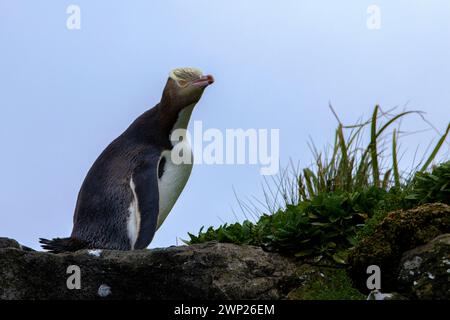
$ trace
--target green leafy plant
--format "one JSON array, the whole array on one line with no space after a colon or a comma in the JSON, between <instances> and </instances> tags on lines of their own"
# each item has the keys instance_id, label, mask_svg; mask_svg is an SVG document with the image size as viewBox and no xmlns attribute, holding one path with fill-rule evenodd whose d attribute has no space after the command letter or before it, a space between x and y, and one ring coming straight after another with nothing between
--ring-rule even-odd
<instances>
[{"instance_id":1,"label":"green leafy plant","mask_svg":"<svg viewBox=\"0 0 450 320\"><path fill-rule=\"evenodd\" d=\"M256 224L247 220L240 224L224 225L215 229L211 227L205 232L201 229L197 236L190 234L190 244L214 241L242 244L248 244L262 246L267 250L290 254L299 257L327 257L338 263L345 263L345 250L355 244L359 231L368 217L378 210L384 209L388 204L393 205L394 196L387 191L380 188L372 187L365 190L350 193L346 192L338 192L322 193L310 200L303 201L296 205L289 205L284 209L272 214L263 214Z\"/></svg>"},{"instance_id":2,"label":"green leafy plant","mask_svg":"<svg viewBox=\"0 0 450 320\"><path fill-rule=\"evenodd\" d=\"M312 200L302 202L295 206L290 204L285 210L281 210L275 214L262 216L257 225L262 245L268 249L291 253L298 257L313 256L327 256L332 257L338 262L343 259L335 254L350 246L354 243L358 225L364 222L367 215L359 201L363 196L358 193L353 194L347 193L326 193L316 196Z\"/></svg>"},{"instance_id":3,"label":"green leafy plant","mask_svg":"<svg viewBox=\"0 0 450 320\"><path fill-rule=\"evenodd\" d=\"M250 221L246 220L242 224L240 223L230 224L232 225L225 224L215 229L213 227L209 227L204 233L203 231L204 227L201 228L197 236L190 233L188 233L190 239L188 243L191 244L202 243L212 241L216 241L226 243L244 244L253 245L260 245L257 236L256 226Z\"/></svg>"},{"instance_id":4,"label":"green leafy plant","mask_svg":"<svg viewBox=\"0 0 450 320\"><path fill-rule=\"evenodd\" d=\"M434 167L431 172L418 172L414 178L412 185L412 189L410 193L406 198L420 204L432 202L438 202L450 204L450 161L446 162Z\"/></svg>"}]
</instances>

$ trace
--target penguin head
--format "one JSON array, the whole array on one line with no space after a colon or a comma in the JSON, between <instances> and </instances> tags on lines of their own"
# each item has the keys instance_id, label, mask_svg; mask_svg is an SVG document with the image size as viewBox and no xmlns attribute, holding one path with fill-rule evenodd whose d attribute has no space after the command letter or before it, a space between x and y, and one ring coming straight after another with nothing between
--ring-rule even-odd
<instances>
[{"instance_id":1,"label":"penguin head","mask_svg":"<svg viewBox=\"0 0 450 320\"><path fill-rule=\"evenodd\" d=\"M199 69L193 68L178 68L171 71L163 93L162 101L171 106L174 110L179 112L184 108L193 104L197 103L200 99L206 87L214 82L213 76L209 75L204 75Z\"/></svg>"}]
</instances>

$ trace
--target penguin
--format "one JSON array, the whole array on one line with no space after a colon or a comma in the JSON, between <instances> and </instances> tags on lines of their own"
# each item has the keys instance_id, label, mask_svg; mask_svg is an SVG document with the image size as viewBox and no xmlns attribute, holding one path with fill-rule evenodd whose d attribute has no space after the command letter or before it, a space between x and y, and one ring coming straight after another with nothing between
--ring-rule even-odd
<instances>
[{"instance_id":1,"label":"penguin","mask_svg":"<svg viewBox=\"0 0 450 320\"><path fill-rule=\"evenodd\" d=\"M137 118L132 124L101 153L88 172L79 192L73 219L73 228L70 238L39 239L43 248L54 253L68 252L83 249L136 250L146 248L152 240L155 233L169 214L187 182L192 169L192 152L185 131L194 108L199 101L205 89L214 82L213 76L204 74L197 68L177 68L170 72L169 77L163 91L160 102ZM189 161L179 161L172 153L179 152L187 152ZM176 140L170 138L177 128L181 133Z\"/></svg>"}]
</instances>

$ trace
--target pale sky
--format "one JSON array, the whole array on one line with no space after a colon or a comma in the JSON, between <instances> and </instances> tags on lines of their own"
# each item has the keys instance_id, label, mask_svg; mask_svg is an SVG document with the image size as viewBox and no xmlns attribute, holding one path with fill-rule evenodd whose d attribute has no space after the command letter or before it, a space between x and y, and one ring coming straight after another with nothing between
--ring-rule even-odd
<instances>
[{"instance_id":1,"label":"pale sky","mask_svg":"<svg viewBox=\"0 0 450 320\"><path fill-rule=\"evenodd\" d=\"M368 117L376 103L387 109L397 106L426 111L427 119L442 133L450 118L450 2L445 0L322 1L198 0L113 1L109 0L50 1L0 0L0 140L2 151L0 161L0 235L16 239L23 244L37 249L39 237L62 237L70 235L76 197L86 173L100 152L139 115L158 102L169 71L175 67L194 66L214 75L217 82L208 89L194 111L191 121L202 121L204 128L280 129L280 163L285 167L290 159L307 167L313 158L306 143L311 136L318 147L332 141L336 122L328 107L330 101L345 123L355 122L360 116ZM197 165L175 207L155 237L150 247L175 245L177 237L187 239L187 232L196 233L201 227L237 221L231 210L239 211L233 190L241 197L262 197L260 168L256 165ZM408 151L404 158L404 167L409 166L418 144L423 148L438 134L431 130L421 134L405 137L401 148ZM81 8L81 30L70 30L66 28L67 8L72 3ZM367 8L374 4L380 8L380 29L369 29ZM402 127L409 132L428 128L419 117L412 116ZM448 142L441 157L448 157Z\"/></svg>"}]
</instances>

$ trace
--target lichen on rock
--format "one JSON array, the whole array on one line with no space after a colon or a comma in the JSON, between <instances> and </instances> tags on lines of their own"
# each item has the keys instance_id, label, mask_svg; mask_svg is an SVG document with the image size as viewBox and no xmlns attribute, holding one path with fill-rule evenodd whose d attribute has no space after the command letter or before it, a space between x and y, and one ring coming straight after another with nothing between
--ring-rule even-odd
<instances>
[{"instance_id":1,"label":"lichen on rock","mask_svg":"<svg viewBox=\"0 0 450 320\"><path fill-rule=\"evenodd\" d=\"M397 277L400 261L404 252L425 244L441 234L450 233L450 206L443 204L436 203L423 205L414 209L406 210L400 210L389 213L383 221L375 228L373 233L363 238L350 252L348 261L350 266L349 273L355 284L361 291L368 292L366 285L367 274L366 271L368 266L373 265L377 265L381 268L382 286L383 291L391 291L396 290L398 283Z\"/></svg>"},{"instance_id":2,"label":"lichen on rock","mask_svg":"<svg viewBox=\"0 0 450 320\"><path fill-rule=\"evenodd\" d=\"M408 251L403 254L400 264L400 270L398 276L399 288L412 299L450 299L450 274L446 263L450 258L450 234L445 234L436 238L424 245Z\"/></svg>"}]
</instances>

